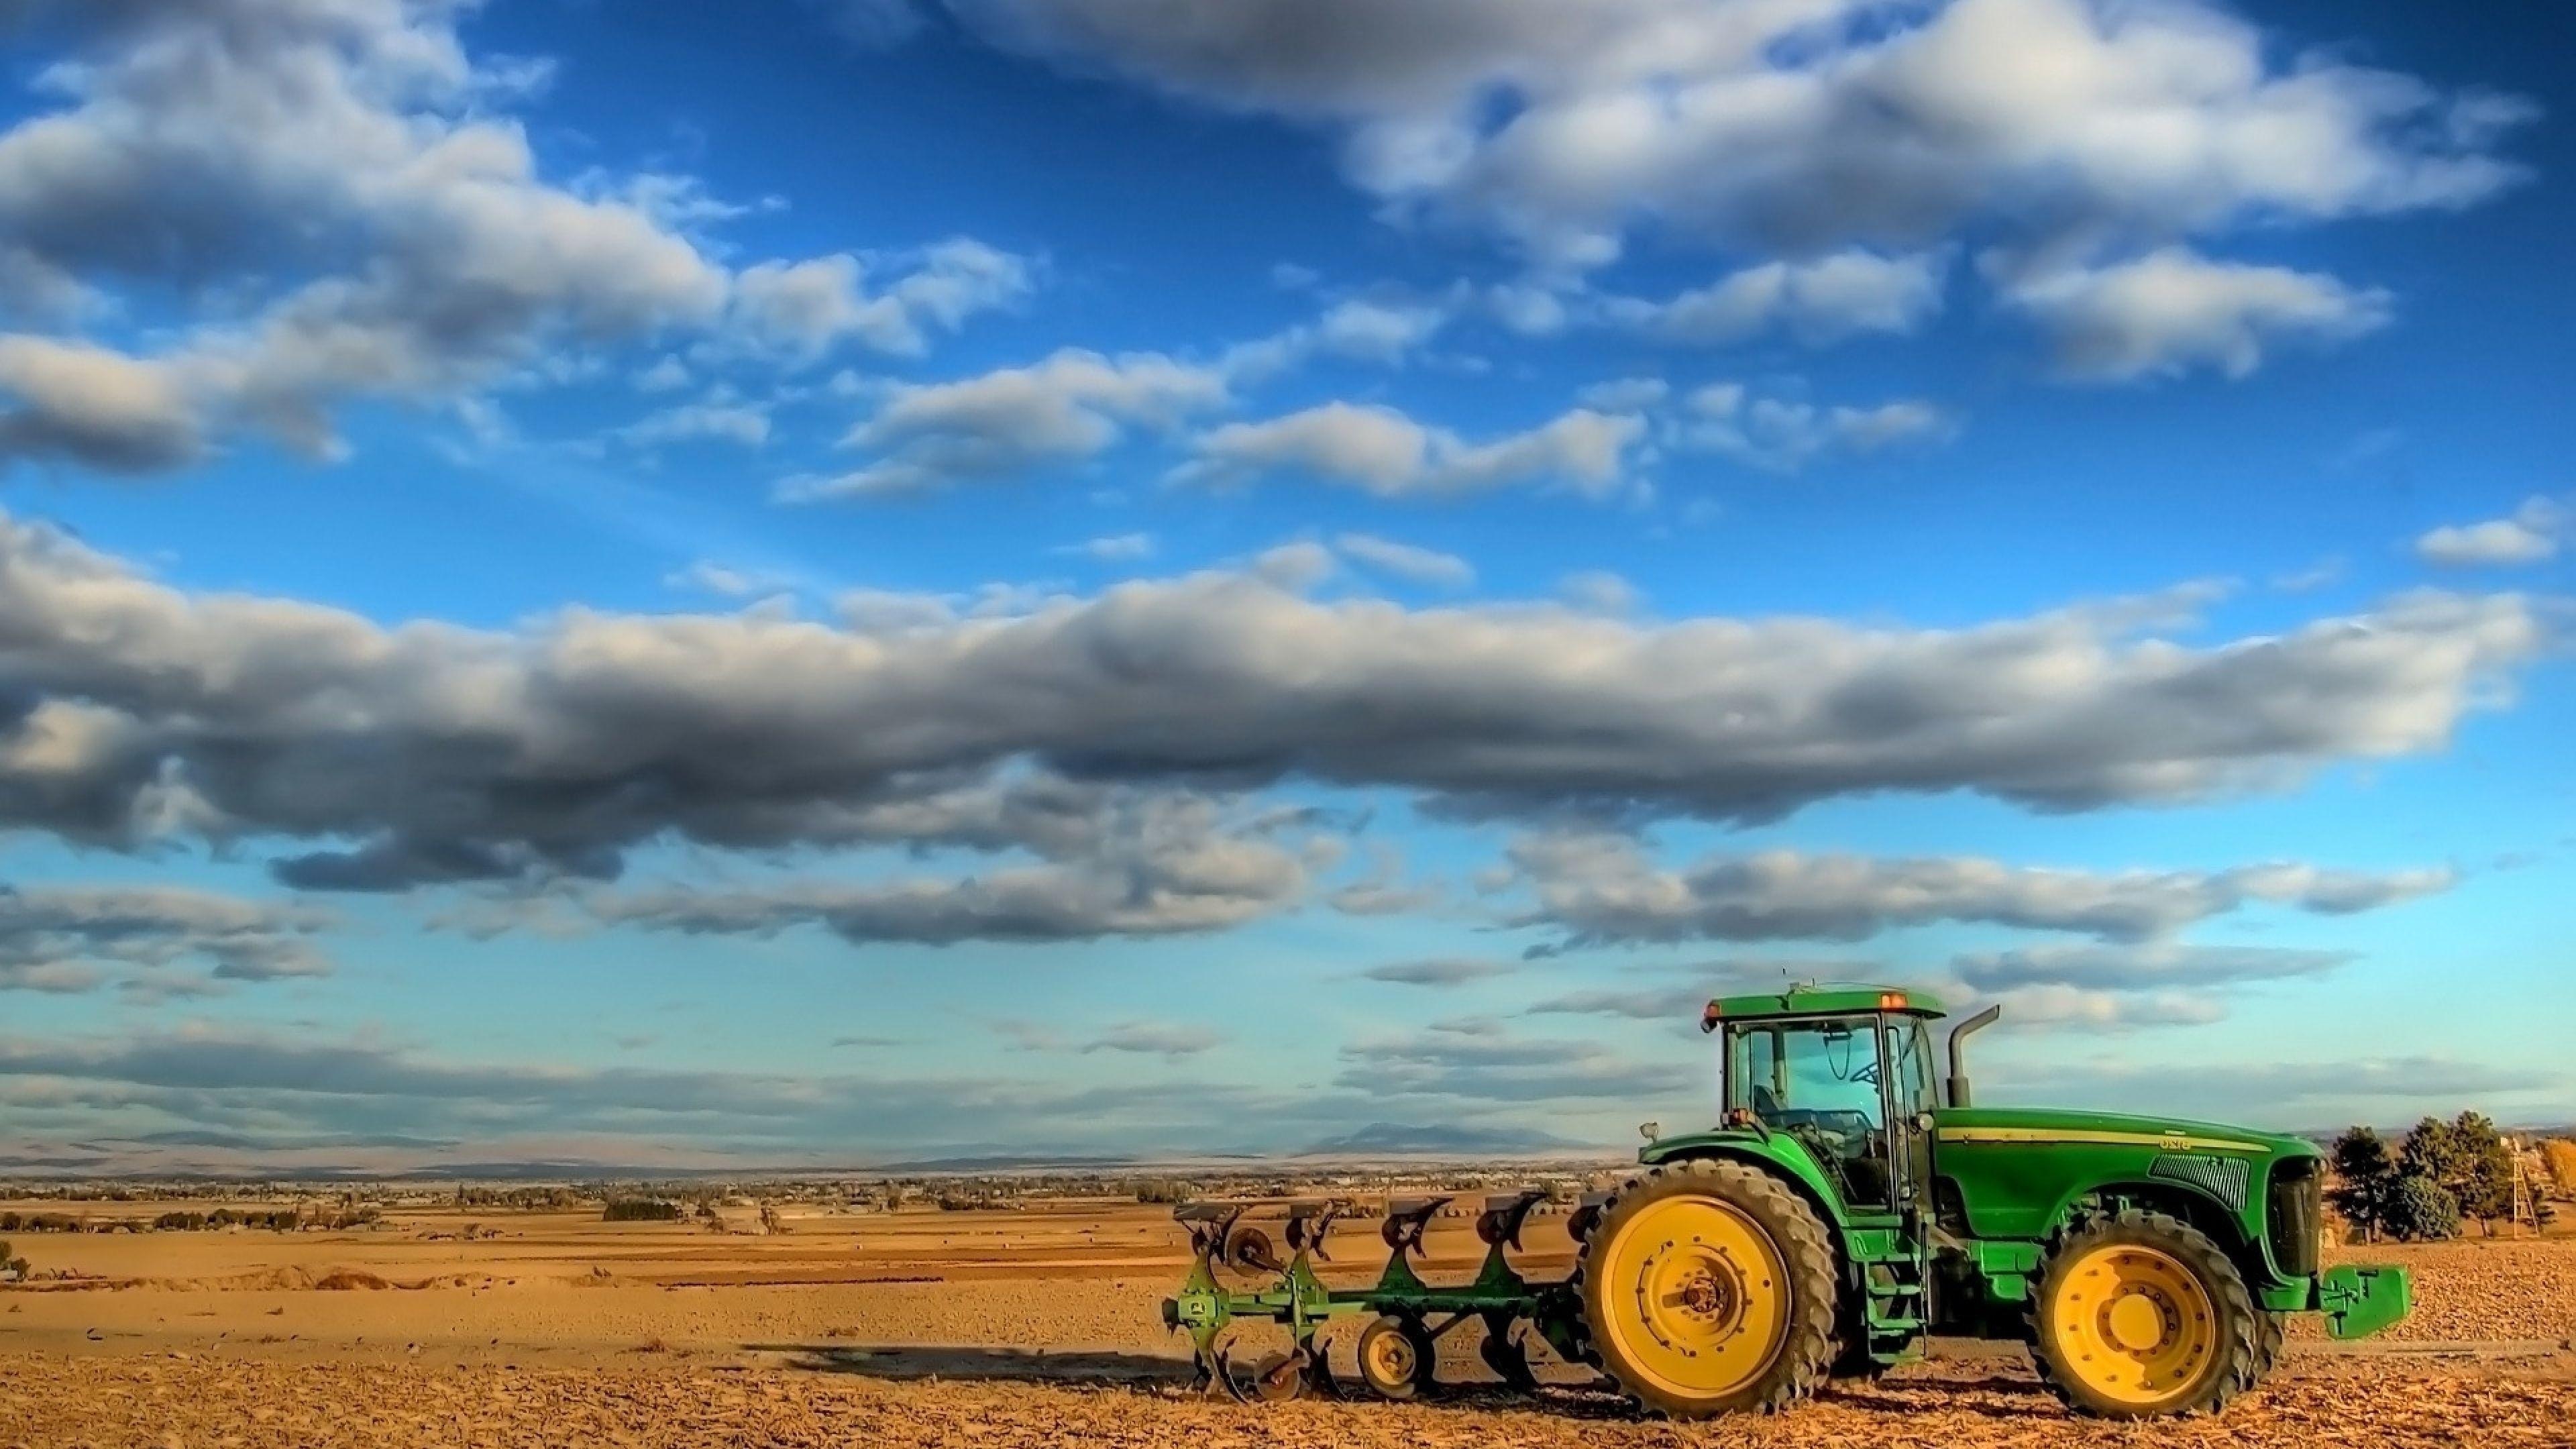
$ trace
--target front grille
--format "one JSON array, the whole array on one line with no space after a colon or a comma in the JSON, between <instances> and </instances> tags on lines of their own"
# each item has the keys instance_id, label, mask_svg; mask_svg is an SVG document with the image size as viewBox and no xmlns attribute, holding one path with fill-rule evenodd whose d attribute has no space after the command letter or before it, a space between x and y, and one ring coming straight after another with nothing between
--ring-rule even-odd
<instances>
[{"instance_id":1,"label":"front grille","mask_svg":"<svg viewBox=\"0 0 2576 1449\"><path fill-rule=\"evenodd\" d=\"M2286 1277L2307 1277L2317 1273L2322 1229L2322 1182L2317 1159L2296 1159L2276 1164L2271 1176L2267 1206L2268 1230L2274 1261Z\"/></svg>"},{"instance_id":2,"label":"front grille","mask_svg":"<svg viewBox=\"0 0 2576 1449\"><path fill-rule=\"evenodd\" d=\"M2218 1157L2194 1154L2163 1154L2152 1160L2149 1176L2191 1184L2214 1197L2232 1212L2241 1213L2245 1206L2248 1192L2249 1163L2242 1157Z\"/></svg>"}]
</instances>

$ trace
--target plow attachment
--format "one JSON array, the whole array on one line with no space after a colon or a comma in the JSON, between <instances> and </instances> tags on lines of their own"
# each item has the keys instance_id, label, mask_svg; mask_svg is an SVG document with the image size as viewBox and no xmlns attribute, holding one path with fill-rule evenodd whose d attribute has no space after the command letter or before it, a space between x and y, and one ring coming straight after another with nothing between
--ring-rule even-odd
<instances>
[{"instance_id":1,"label":"plow attachment","mask_svg":"<svg viewBox=\"0 0 2576 1449\"><path fill-rule=\"evenodd\" d=\"M1569 1362L1588 1361L1581 1307L1571 1281L1530 1282L1510 1260L1529 1216L1549 1198L1543 1189L1485 1198L1474 1226L1487 1251L1473 1280L1460 1285L1433 1285L1415 1269L1427 1228L1455 1197L1392 1200L1378 1229L1389 1255L1373 1285L1335 1290L1321 1281L1314 1264L1331 1261L1326 1245L1334 1221L1353 1214L1348 1198L1286 1203L1282 1234L1290 1256L1280 1259L1269 1231L1247 1219L1280 1211L1279 1206L1237 1202L1189 1203L1174 1211L1191 1236L1192 1267L1179 1292L1162 1305L1166 1326L1191 1334L1198 1387L1250 1403L1340 1392L1318 1334L1335 1317L1371 1315L1355 1346L1359 1377L1370 1391L1390 1399L1409 1399L1434 1384L1437 1342L1470 1319L1484 1325L1480 1359L1505 1385L1526 1390L1537 1385L1528 1361L1523 1324ZM1280 1324L1288 1329L1292 1347L1240 1369L1228 1351L1229 1330L1244 1323ZM1578 1239L1598 1213L1600 1194L1589 1195L1568 1222ZM1229 1275L1248 1284L1228 1287Z\"/></svg>"}]
</instances>

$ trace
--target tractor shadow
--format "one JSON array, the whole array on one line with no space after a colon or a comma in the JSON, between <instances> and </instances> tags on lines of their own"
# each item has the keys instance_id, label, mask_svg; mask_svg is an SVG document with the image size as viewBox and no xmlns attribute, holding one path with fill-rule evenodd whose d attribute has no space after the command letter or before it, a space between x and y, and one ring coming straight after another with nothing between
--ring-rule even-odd
<instances>
[{"instance_id":1,"label":"tractor shadow","mask_svg":"<svg viewBox=\"0 0 2576 1449\"><path fill-rule=\"evenodd\" d=\"M1031 1350L1001 1347L784 1343L745 1343L746 1351L779 1357L784 1367L805 1372L846 1374L885 1380L938 1380L1107 1385L1140 1388L1186 1387L1191 1379L1191 1364L1183 1359L1141 1353Z\"/></svg>"},{"instance_id":2,"label":"tractor shadow","mask_svg":"<svg viewBox=\"0 0 2576 1449\"><path fill-rule=\"evenodd\" d=\"M783 1343L749 1343L744 1350L772 1357L785 1369L891 1381L931 1380L1089 1386L1171 1397L1190 1391L1193 1370L1187 1360L1144 1353L1109 1351L1048 1351L1002 1347ZM2028 1377L1998 1375L1875 1384L1836 1382L1818 1397L1865 1414L1898 1420L1920 1415L1932 1394L1942 1411L2000 1420L2063 1417L2063 1409ZM1557 1380L1524 1394L1492 1383L1448 1382L1410 1402L1424 1409L1488 1413L1517 1411L1582 1421L1633 1422L1640 1417L1635 1407L1596 1382ZM1377 1402L1364 1387L1344 1376L1338 1399L1362 1405Z\"/></svg>"}]
</instances>

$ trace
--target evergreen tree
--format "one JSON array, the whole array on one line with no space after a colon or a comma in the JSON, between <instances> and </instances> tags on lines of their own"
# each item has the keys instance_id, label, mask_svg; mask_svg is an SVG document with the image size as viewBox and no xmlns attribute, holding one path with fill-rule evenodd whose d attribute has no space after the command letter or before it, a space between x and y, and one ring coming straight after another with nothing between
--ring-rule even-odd
<instances>
[{"instance_id":1,"label":"evergreen tree","mask_svg":"<svg viewBox=\"0 0 2576 1449\"><path fill-rule=\"evenodd\" d=\"M2422 1119L2409 1131L2400 1148L2398 1170L2400 1175L2422 1177L2436 1184L2447 1186L2464 1178L2453 1124L2429 1116Z\"/></svg>"},{"instance_id":2,"label":"evergreen tree","mask_svg":"<svg viewBox=\"0 0 2576 1449\"><path fill-rule=\"evenodd\" d=\"M2458 1235L2460 1214L2458 1201L2449 1190L2423 1175L2401 1174L2390 1193L2386 1225L2393 1236L2406 1241L2427 1241L2452 1238Z\"/></svg>"},{"instance_id":3,"label":"evergreen tree","mask_svg":"<svg viewBox=\"0 0 2576 1449\"><path fill-rule=\"evenodd\" d=\"M2367 1240L2374 1241L2387 1227L2388 1201L2398 1173L2384 1141L2371 1127L2357 1125L2347 1130L2333 1143L2331 1161L2338 1182L2331 1195L2333 1204L2349 1225Z\"/></svg>"},{"instance_id":4,"label":"evergreen tree","mask_svg":"<svg viewBox=\"0 0 2576 1449\"><path fill-rule=\"evenodd\" d=\"M2454 1189L2466 1214L2480 1219L2492 1235L2494 1220L2510 1218L2514 1212L2516 1165L2512 1148L2488 1118L2473 1112L2463 1112L2453 1125L2454 1140L2460 1154L2464 1179Z\"/></svg>"}]
</instances>

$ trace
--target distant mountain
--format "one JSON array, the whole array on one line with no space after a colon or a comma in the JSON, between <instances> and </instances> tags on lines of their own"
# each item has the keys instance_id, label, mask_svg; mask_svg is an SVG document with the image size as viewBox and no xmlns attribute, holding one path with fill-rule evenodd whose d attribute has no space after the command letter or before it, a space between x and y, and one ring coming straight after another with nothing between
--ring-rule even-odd
<instances>
[{"instance_id":1,"label":"distant mountain","mask_svg":"<svg viewBox=\"0 0 2576 1449\"><path fill-rule=\"evenodd\" d=\"M1558 1151L1583 1151L1593 1146L1535 1131L1445 1125L1423 1126L1376 1122L1342 1136L1314 1144L1303 1151L1302 1156L1321 1157L1522 1155Z\"/></svg>"},{"instance_id":2,"label":"distant mountain","mask_svg":"<svg viewBox=\"0 0 2576 1449\"><path fill-rule=\"evenodd\" d=\"M1039 1171L1085 1172L1123 1169L1137 1166L1140 1160L1132 1155L1082 1156L1053 1156L1031 1151L998 1151L989 1153L877 1163L866 1170L871 1173L964 1174Z\"/></svg>"}]
</instances>

